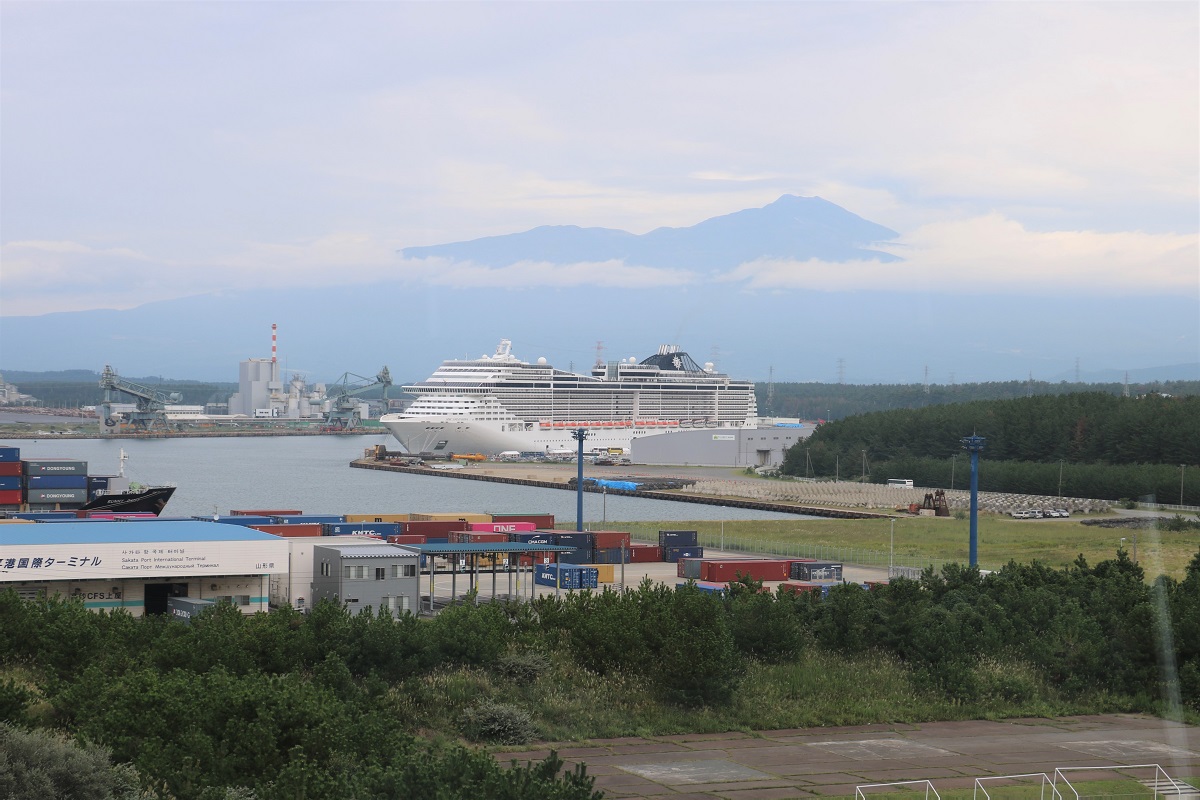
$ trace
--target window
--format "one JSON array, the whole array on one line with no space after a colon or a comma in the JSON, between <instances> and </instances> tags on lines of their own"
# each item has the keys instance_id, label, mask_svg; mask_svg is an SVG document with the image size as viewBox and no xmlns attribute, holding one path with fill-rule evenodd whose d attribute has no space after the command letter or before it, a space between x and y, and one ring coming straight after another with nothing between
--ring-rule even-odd
<instances>
[{"instance_id":1,"label":"window","mask_svg":"<svg viewBox=\"0 0 1200 800\"><path fill-rule=\"evenodd\" d=\"M383 567L378 567L374 569L375 576L375 580L385 580L387 576L387 569Z\"/></svg>"},{"instance_id":2,"label":"window","mask_svg":"<svg viewBox=\"0 0 1200 800\"><path fill-rule=\"evenodd\" d=\"M328 577L331 575L330 562L326 561L322 561L320 568L320 574L323 576Z\"/></svg>"},{"instance_id":3,"label":"window","mask_svg":"<svg viewBox=\"0 0 1200 800\"><path fill-rule=\"evenodd\" d=\"M409 564L403 566L403 573L404 577L415 577L417 574L417 564Z\"/></svg>"},{"instance_id":4,"label":"window","mask_svg":"<svg viewBox=\"0 0 1200 800\"><path fill-rule=\"evenodd\" d=\"M393 564L390 567L390 575L394 578L399 577L399 569L400 569L399 565Z\"/></svg>"}]
</instances>

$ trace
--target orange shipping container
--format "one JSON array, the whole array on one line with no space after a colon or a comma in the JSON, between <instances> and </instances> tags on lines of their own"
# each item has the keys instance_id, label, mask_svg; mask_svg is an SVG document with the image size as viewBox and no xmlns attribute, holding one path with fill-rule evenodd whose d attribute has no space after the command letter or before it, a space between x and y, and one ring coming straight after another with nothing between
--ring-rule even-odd
<instances>
[{"instance_id":1,"label":"orange shipping container","mask_svg":"<svg viewBox=\"0 0 1200 800\"><path fill-rule=\"evenodd\" d=\"M246 526L257 530L285 538L307 537L321 537L323 527L319 524L307 524L267 524Z\"/></svg>"}]
</instances>

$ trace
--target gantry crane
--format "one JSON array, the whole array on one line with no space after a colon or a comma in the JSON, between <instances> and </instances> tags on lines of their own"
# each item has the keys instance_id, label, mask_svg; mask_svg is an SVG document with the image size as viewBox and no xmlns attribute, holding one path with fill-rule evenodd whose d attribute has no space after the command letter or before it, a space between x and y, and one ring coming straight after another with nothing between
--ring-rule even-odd
<instances>
[{"instance_id":1,"label":"gantry crane","mask_svg":"<svg viewBox=\"0 0 1200 800\"><path fill-rule=\"evenodd\" d=\"M373 379L347 372L326 390L326 396L330 403L330 408L326 418L326 425L336 430L347 430L356 428L361 420L359 405L351 398L379 386L383 386L383 399L386 406L387 389L393 384L386 364Z\"/></svg>"},{"instance_id":2,"label":"gantry crane","mask_svg":"<svg viewBox=\"0 0 1200 800\"><path fill-rule=\"evenodd\" d=\"M165 393L151 387L138 384L123 379L107 364L100 378L99 386L105 390L104 401L101 407L101 418L106 429L116 429L119 420L112 414L111 404L118 399L118 392L136 398L136 409L127 415L128 421L138 430L150 430L157 427L166 428L165 406L169 404L177 404L183 399L180 393Z\"/></svg>"}]
</instances>

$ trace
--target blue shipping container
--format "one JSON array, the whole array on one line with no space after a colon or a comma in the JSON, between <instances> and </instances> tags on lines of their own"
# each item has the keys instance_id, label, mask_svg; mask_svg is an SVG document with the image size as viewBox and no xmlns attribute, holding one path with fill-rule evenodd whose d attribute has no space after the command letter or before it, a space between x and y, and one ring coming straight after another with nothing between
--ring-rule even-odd
<instances>
[{"instance_id":1,"label":"blue shipping container","mask_svg":"<svg viewBox=\"0 0 1200 800\"><path fill-rule=\"evenodd\" d=\"M87 476L87 487L91 492L99 489L108 489L110 484L111 476Z\"/></svg>"},{"instance_id":2,"label":"blue shipping container","mask_svg":"<svg viewBox=\"0 0 1200 800\"><path fill-rule=\"evenodd\" d=\"M663 561L667 563L676 563L682 558L703 558L704 552L703 548L698 546L692 546L688 547L664 547Z\"/></svg>"},{"instance_id":3,"label":"blue shipping container","mask_svg":"<svg viewBox=\"0 0 1200 800\"><path fill-rule=\"evenodd\" d=\"M728 590L728 585L717 583L701 581L691 581L687 582L677 582L677 590L690 585L702 592L720 595L725 595Z\"/></svg>"},{"instance_id":4,"label":"blue shipping container","mask_svg":"<svg viewBox=\"0 0 1200 800\"><path fill-rule=\"evenodd\" d=\"M593 561L588 563L601 564L614 564L629 563L629 550L623 550L619 548L602 549L598 548L593 551ZM621 559L624 552L624 560Z\"/></svg>"},{"instance_id":5,"label":"blue shipping container","mask_svg":"<svg viewBox=\"0 0 1200 800\"><path fill-rule=\"evenodd\" d=\"M345 515L290 515L288 516L274 516L269 519L275 524L315 524L338 523L345 523Z\"/></svg>"},{"instance_id":6,"label":"blue shipping container","mask_svg":"<svg viewBox=\"0 0 1200 800\"><path fill-rule=\"evenodd\" d=\"M274 517L256 516L226 515L209 515L207 516L199 515L192 518L196 520L248 526L253 525L264 525L275 524Z\"/></svg>"},{"instance_id":7,"label":"blue shipping container","mask_svg":"<svg viewBox=\"0 0 1200 800\"><path fill-rule=\"evenodd\" d=\"M555 541L552 543L564 546L575 547L579 549L586 549L590 550L594 545L591 533L585 532L563 532L554 534Z\"/></svg>"},{"instance_id":8,"label":"blue shipping container","mask_svg":"<svg viewBox=\"0 0 1200 800\"><path fill-rule=\"evenodd\" d=\"M73 511L42 511L40 512L7 512L6 517L14 519L24 519L37 521L39 522L56 519L62 519L77 520L78 518Z\"/></svg>"},{"instance_id":9,"label":"blue shipping container","mask_svg":"<svg viewBox=\"0 0 1200 800\"><path fill-rule=\"evenodd\" d=\"M564 564L539 565L535 573L535 582L540 585L572 590L588 588L599 588L598 572L595 568Z\"/></svg>"},{"instance_id":10,"label":"blue shipping container","mask_svg":"<svg viewBox=\"0 0 1200 800\"><path fill-rule=\"evenodd\" d=\"M555 540L555 534L543 532L513 532L509 534L509 541L526 544L549 545L553 545L557 543Z\"/></svg>"},{"instance_id":11,"label":"blue shipping container","mask_svg":"<svg viewBox=\"0 0 1200 800\"><path fill-rule=\"evenodd\" d=\"M0 491L19 491L22 487L22 480L21 476L0 476Z\"/></svg>"},{"instance_id":12,"label":"blue shipping container","mask_svg":"<svg viewBox=\"0 0 1200 800\"><path fill-rule=\"evenodd\" d=\"M384 538L402 533L402 527L400 523L375 522L362 522L344 523L326 523L321 526L323 536L357 535L374 536Z\"/></svg>"},{"instance_id":13,"label":"blue shipping container","mask_svg":"<svg viewBox=\"0 0 1200 800\"><path fill-rule=\"evenodd\" d=\"M596 563L593 559L593 549L579 549L572 551L559 552L555 554L559 563L577 565Z\"/></svg>"},{"instance_id":14,"label":"blue shipping container","mask_svg":"<svg viewBox=\"0 0 1200 800\"><path fill-rule=\"evenodd\" d=\"M31 475L26 477L26 485L29 490L42 489L88 489L88 478L84 475Z\"/></svg>"},{"instance_id":15,"label":"blue shipping container","mask_svg":"<svg viewBox=\"0 0 1200 800\"><path fill-rule=\"evenodd\" d=\"M698 545L698 532L694 530L659 530L659 546L665 548L672 548L689 547Z\"/></svg>"},{"instance_id":16,"label":"blue shipping container","mask_svg":"<svg viewBox=\"0 0 1200 800\"><path fill-rule=\"evenodd\" d=\"M4 446L0 448L0 462L13 462L20 461L20 451L18 447Z\"/></svg>"}]
</instances>

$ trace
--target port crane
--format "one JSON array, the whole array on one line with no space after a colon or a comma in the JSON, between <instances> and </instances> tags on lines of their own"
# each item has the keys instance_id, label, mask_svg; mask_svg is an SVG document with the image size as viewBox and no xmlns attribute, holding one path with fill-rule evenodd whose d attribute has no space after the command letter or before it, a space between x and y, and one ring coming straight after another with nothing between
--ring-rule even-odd
<instances>
[{"instance_id":1,"label":"port crane","mask_svg":"<svg viewBox=\"0 0 1200 800\"><path fill-rule=\"evenodd\" d=\"M382 386L383 399L386 405L388 387L392 386L392 380L386 364L373 379L347 372L326 390L326 397L331 402L325 422L329 428L337 430L348 430L356 428L361 421L359 406L352 398L378 386Z\"/></svg>"},{"instance_id":2,"label":"port crane","mask_svg":"<svg viewBox=\"0 0 1200 800\"><path fill-rule=\"evenodd\" d=\"M101 419L106 429L115 429L118 424L118 417L113 415L111 407L112 403L118 400L120 393L135 398L136 410L127 413L126 418L135 429L145 431L160 427L166 429L165 407L169 404L176 404L182 401L182 396L179 392L165 393L154 388L131 382L122 378L110 366L106 364L98 385L105 390L104 401L101 407Z\"/></svg>"}]
</instances>

